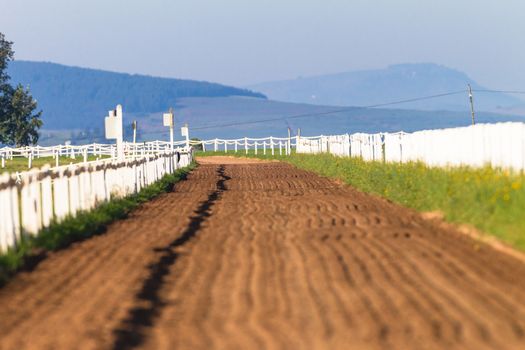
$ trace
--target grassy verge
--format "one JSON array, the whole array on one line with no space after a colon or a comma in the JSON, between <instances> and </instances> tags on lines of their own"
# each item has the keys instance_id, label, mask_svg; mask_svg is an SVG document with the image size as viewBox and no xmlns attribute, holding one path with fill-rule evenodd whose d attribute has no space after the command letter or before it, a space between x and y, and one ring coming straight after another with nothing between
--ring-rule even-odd
<instances>
[{"instance_id":1,"label":"grassy verge","mask_svg":"<svg viewBox=\"0 0 525 350\"><path fill-rule=\"evenodd\" d=\"M45 254L45 252L64 248L74 242L79 241L104 232L107 226L112 222L126 217L130 212L141 204L163 193L171 191L173 184L185 178L186 174L196 166L193 164L185 168L180 169L173 174L166 175L159 181L143 189L137 194L103 203L92 211L79 213L76 217L69 217L59 223L54 223L42 231L38 236L24 239L18 247L0 255L0 285L6 282L10 276L18 270L32 264L32 261Z\"/></svg>"},{"instance_id":2,"label":"grassy verge","mask_svg":"<svg viewBox=\"0 0 525 350\"><path fill-rule=\"evenodd\" d=\"M28 158L17 157L12 160L5 159L5 167L0 169L0 174L4 172L17 172L28 171ZM34 158L32 161L32 168L40 168L47 164L54 167L57 161L52 157L42 157L40 158ZM75 159L73 159L67 156L59 156L59 165L67 165L71 163L80 163L84 160L82 155L77 155ZM100 156L88 155L88 161L93 161L97 159L97 157L101 159L109 156Z\"/></svg>"},{"instance_id":3,"label":"grassy verge","mask_svg":"<svg viewBox=\"0 0 525 350\"><path fill-rule=\"evenodd\" d=\"M470 224L482 231L525 251L525 176L521 173L511 173L505 170L486 167L478 169L468 167L440 168L428 167L421 163L410 163L404 164L376 162L366 162L356 158L340 158L325 154L313 155L293 154L289 156L264 156L259 154L257 158L282 160L304 169L316 172L322 175L339 179L365 192L377 194L400 204L421 211L441 211L449 222ZM196 155L215 155L212 151ZM252 150L247 156L255 157ZM243 152L236 156L246 156Z\"/></svg>"}]
</instances>

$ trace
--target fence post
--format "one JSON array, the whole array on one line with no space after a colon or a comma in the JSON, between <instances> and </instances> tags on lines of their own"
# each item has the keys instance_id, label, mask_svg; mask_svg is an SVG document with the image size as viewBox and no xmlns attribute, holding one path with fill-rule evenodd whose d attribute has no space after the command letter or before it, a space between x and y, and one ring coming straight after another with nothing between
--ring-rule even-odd
<instances>
[{"instance_id":1,"label":"fence post","mask_svg":"<svg viewBox=\"0 0 525 350\"><path fill-rule=\"evenodd\" d=\"M403 156L402 153L402 139L401 141L402 137L400 133L399 136L399 162L402 163Z\"/></svg>"},{"instance_id":2,"label":"fence post","mask_svg":"<svg viewBox=\"0 0 525 350\"><path fill-rule=\"evenodd\" d=\"M245 153L248 154L248 143L247 138L246 136L244 140L245 142Z\"/></svg>"},{"instance_id":3,"label":"fence post","mask_svg":"<svg viewBox=\"0 0 525 350\"><path fill-rule=\"evenodd\" d=\"M69 213L74 217L79 209L79 203L80 199L79 192L79 177L76 170L77 169L75 165L70 164L68 168L69 200Z\"/></svg>"},{"instance_id":4,"label":"fence post","mask_svg":"<svg viewBox=\"0 0 525 350\"><path fill-rule=\"evenodd\" d=\"M381 141L381 146L382 158L382 162L385 163L386 161L386 152L385 138L385 134L381 133L380 135Z\"/></svg>"},{"instance_id":5,"label":"fence post","mask_svg":"<svg viewBox=\"0 0 525 350\"><path fill-rule=\"evenodd\" d=\"M270 136L270 144L272 156L274 156L274 145L273 138L274 137Z\"/></svg>"},{"instance_id":6,"label":"fence post","mask_svg":"<svg viewBox=\"0 0 525 350\"><path fill-rule=\"evenodd\" d=\"M18 187L16 184L16 176L5 173L0 176L0 185L4 185L4 189L0 189L0 203L5 206L0 212L0 252L4 251L10 247L13 247L21 239L20 234L20 213L19 209L20 203L20 199L18 193Z\"/></svg>"},{"instance_id":7,"label":"fence post","mask_svg":"<svg viewBox=\"0 0 525 350\"><path fill-rule=\"evenodd\" d=\"M289 126L288 128L288 137L287 144L287 148L286 152L288 156L289 155L291 154L291 130Z\"/></svg>"},{"instance_id":8,"label":"fence post","mask_svg":"<svg viewBox=\"0 0 525 350\"><path fill-rule=\"evenodd\" d=\"M50 168L47 166L41 170L45 171L44 177L40 180L41 186L42 213L42 223L43 227L48 227L52 221L53 215L53 208L51 204L53 202L52 191L52 184L51 173Z\"/></svg>"},{"instance_id":9,"label":"fence post","mask_svg":"<svg viewBox=\"0 0 525 350\"><path fill-rule=\"evenodd\" d=\"M42 224L41 201L41 197L40 184L37 179L37 174L34 172L31 172L22 174L21 201L22 199L21 207L23 212L22 219L22 223L23 231L32 235L36 235L40 229Z\"/></svg>"},{"instance_id":10,"label":"fence post","mask_svg":"<svg viewBox=\"0 0 525 350\"><path fill-rule=\"evenodd\" d=\"M301 130L299 127L298 130L296 137L296 153L300 153L300 142Z\"/></svg>"}]
</instances>

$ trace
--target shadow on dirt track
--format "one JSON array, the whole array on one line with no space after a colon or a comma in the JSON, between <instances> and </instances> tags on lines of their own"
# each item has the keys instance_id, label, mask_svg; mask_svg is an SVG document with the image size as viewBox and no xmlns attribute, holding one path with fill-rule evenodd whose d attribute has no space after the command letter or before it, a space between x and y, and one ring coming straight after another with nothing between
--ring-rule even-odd
<instances>
[{"instance_id":1,"label":"shadow on dirt track","mask_svg":"<svg viewBox=\"0 0 525 350\"><path fill-rule=\"evenodd\" d=\"M227 191L226 182L231 179L224 174L224 166L222 165L217 168L217 174L218 178L215 190L209 194L208 199L200 204L185 231L175 240L165 247L159 248L155 248L154 251L162 254L157 262L149 266L150 273L149 277L145 280L136 298L139 301L148 303L147 307L136 307L130 310L128 316L123 322L120 328L115 331L115 341L113 345L113 349L129 349L139 346L144 342L145 336L143 331L145 327L152 327L156 318L165 304L159 297L159 293L164 283L165 276L169 273L171 266L175 264L179 255L176 251L176 248L182 246L193 238L199 231L203 222L211 215L211 209L220 198L222 192Z\"/></svg>"}]
</instances>

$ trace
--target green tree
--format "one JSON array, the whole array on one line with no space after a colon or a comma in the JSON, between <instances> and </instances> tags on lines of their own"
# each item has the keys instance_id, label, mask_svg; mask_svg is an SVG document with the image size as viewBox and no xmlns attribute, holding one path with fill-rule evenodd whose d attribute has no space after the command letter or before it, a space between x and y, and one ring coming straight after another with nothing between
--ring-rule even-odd
<instances>
[{"instance_id":1,"label":"green tree","mask_svg":"<svg viewBox=\"0 0 525 350\"><path fill-rule=\"evenodd\" d=\"M38 130L42 125L41 117L42 111L36 112L37 107L37 103L31 95L29 89L25 89L20 85L14 87L9 84L9 77L7 73L7 67L9 63L14 57L14 53L12 49L12 42L6 40L4 34L0 33L0 143L9 144L13 144L19 146L34 144L39 140Z\"/></svg>"},{"instance_id":2,"label":"green tree","mask_svg":"<svg viewBox=\"0 0 525 350\"><path fill-rule=\"evenodd\" d=\"M198 151L203 151L203 147L201 143L193 145L194 149ZM196 141L198 142L203 141L201 139L197 138L191 138L191 141Z\"/></svg>"}]
</instances>

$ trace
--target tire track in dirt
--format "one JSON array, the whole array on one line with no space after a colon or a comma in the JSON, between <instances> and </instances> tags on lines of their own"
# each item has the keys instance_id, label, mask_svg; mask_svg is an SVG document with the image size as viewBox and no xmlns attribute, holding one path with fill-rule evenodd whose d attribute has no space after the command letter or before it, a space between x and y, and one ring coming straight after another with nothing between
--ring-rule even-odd
<instances>
[{"instance_id":1,"label":"tire track in dirt","mask_svg":"<svg viewBox=\"0 0 525 350\"><path fill-rule=\"evenodd\" d=\"M525 349L525 267L523 263L450 229L445 229L423 219L415 212L282 163L237 164L231 160L202 165L176 186L175 191L146 204L126 219L111 226L106 233L52 254L32 271L19 274L0 292L0 349L44 348L120 349L133 348L160 349L487 349Z\"/></svg>"}]
</instances>

